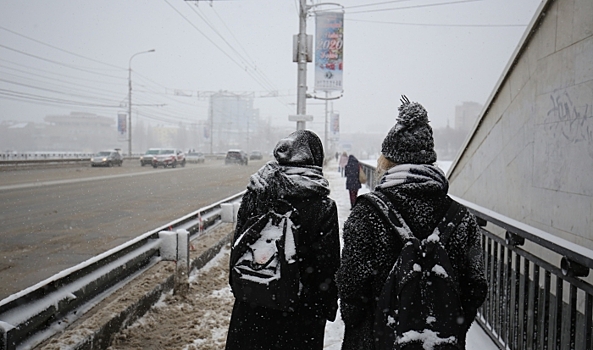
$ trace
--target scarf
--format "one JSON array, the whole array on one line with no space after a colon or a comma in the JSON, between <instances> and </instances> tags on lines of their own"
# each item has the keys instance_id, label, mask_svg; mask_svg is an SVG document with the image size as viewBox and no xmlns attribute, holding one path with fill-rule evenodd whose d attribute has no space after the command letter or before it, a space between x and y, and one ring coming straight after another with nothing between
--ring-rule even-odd
<instances>
[{"instance_id":1,"label":"scarf","mask_svg":"<svg viewBox=\"0 0 593 350\"><path fill-rule=\"evenodd\" d=\"M437 166L425 164L403 164L401 165L397 165L389 169L381 178L379 183L376 187L375 190L397 187L415 189L430 189L439 190L447 193L449 184L444 172L439 168Z\"/></svg>"},{"instance_id":2,"label":"scarf","mask_svg":"<svg viewBox=\"0 0 593 350\"><path fill-rule=\"evenodd\" d=\"M329 182L323 177L322 168L318 166L310 165L279 165L277 161L271 161L266 164L256 173L250 177L250 182L247 189L255 192L260 200L272 198L296 197L303 198L314 196L325 196L330 193Z\"/></svg>"}]
</instances>

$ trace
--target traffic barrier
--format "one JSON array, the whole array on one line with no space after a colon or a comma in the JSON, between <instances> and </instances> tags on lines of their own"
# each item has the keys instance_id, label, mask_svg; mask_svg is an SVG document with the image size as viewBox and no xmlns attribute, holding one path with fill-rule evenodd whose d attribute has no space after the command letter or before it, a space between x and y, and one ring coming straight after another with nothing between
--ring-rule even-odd
<instances>
[{"instance_id":1,"label":"traffic barrier","mask_svg":"<svg viewBox=\"0 0 593 350\"><path fill-rule=\"evenodd\" d=\"M204 232L221 222L221 205L241 201L244 191L219 202L191 213L183 217L140 236L106 252L59 273L31 287L10 296L0 301L0 350L12 350L24 344L31 347L50 337L59 330L58 325L68 315L71 322L73 313L108 296L118 286L132 277L141 273L163 259L171 249L159 236L160 232L173 230L187 237L195 238L199 233ZM101 348L115 325L110 324L93 336L98 338L90 341L96 345L87 348ZM211 252L204 257L191 263L191 269L204 263L204 259L209 259L216 254ZM139 304L145 305L153 302L158 291L154 291L152 296ZM111 322L123 324L124 320L130 316L123 315L119 322L117 318ZM159 288L166 288L168 283L175 283L173 278ZM185 272L186 280L190 268Z\"/></svg>"}]
</instances>

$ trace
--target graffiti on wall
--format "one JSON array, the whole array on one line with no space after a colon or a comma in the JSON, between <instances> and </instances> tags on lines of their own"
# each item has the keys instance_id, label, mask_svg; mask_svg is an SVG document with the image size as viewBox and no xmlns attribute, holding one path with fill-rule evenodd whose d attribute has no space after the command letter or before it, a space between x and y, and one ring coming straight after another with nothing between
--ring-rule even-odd
<instances>
[{"instance_id":1,"label":"graffiti on wall","mask_svg":"<svg viewBox=\"0 0 593 350\"><path fill-rule=\"evenodd\" d=\"M555 121L548 124L551 132L558 137L563 137L569 142L573 144L584 142L587 146L589 156L593 159L593 103L587 103L578 105L573 102L569 93L565 92L559 94L550 94L551 106L547 113L548 117L552 117Z\"/></svg>"}]
</instances>

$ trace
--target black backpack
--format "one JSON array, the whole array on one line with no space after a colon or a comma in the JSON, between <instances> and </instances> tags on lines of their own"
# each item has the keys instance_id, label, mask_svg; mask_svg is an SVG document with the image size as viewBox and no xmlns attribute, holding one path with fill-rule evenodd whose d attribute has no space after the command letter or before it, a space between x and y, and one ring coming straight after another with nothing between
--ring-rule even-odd
<instances>
[{"instance_id":1,"label":"black backpack","mask_svg":"<svg viewBox=\"0 0 593 350\"><path fill-rule=\"evenodd\" d=\"M230 278L232 291L236 299L276 310L291 311L299 296L300 275L298 265L297 251L299 220L298 212L288 201L278 200L266 213L254 216L248 219L244 225L241 233L232 246L230 261Z\"/></svg>"},{"instance_id":2,"label":"black backpack","mask_svg":"<svg viewBox=\"0 0 593 350\"><path fill-rule=\"evenodd\" d=\"M387 197L379 192L373 192L364 196L376 207L403 242L403 247L385 282L376 306L374 327L375 349L419 350L428 349L464 349L466 344L459 344L465 337L465 323L460 297L458 279L451 265L445 246L451 234L456 228L465 214L466 208L454 201L431 235L421 241L415 237L408 226Z\"/></svg>"}]
</instances>

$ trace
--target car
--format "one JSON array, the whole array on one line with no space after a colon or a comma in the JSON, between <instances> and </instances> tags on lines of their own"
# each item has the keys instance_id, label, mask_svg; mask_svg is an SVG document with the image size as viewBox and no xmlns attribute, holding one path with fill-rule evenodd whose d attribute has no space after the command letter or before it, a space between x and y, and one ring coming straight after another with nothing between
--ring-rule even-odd
<instances>
[{"instance_id":1,"label":"car","mask_svg":"<svg viewBox=\"0 0 593 350\"><path fill-rule=\"evenodd\" d=\"M185 154L180 149L170 148L162 148L157 155L154 155L152 161L152 165L155 169L159 166L163 166L164 168L169 167L175 168L178 164L182 167L184 167L186 163Z\"/></svg>"},{"instance_id":2,"label":"car","mask_svg":"<svg viewBox=\"0 0 593 350\"><path fill-rule=\"evenodd\" d=\"M248 155L244 151L237 149L231 149L226 153L225 160L225 165L233 164L248 165Z\"/></svg>"},{"instance_id":3,"label":"car","mask_svg":"<svg viewBox=\"0 0 593 350\"><path fill-rule=\"evenodd\" d=\"M115 165L122 166L123 162L123 157L118 151L114 150L105 150L99 152L91 157L91 167L102 166L106 166L111 167Z\"/></svg>"},{"instance_id":4,"label":"car","mask_svg":"<svg viewBox=\"0 0 593 350\"><path fill-rule=\"evenodd\" d=\"M151 165L154 157L155 155L159 154L159 153L161 149L159 148L149 148L146 152L145 154L140 157L140 165L143 166L147 165Z\"/></svg>"},{"instance_id":5,"label":"car","mask_svg":"<svg viewBox=\"0 0 593 350\"><path fill-rule=\"evenodd\" d=\"M186 161L189 163L204 163L205 161L205 157L203 153L199 152L191 152L186 154Z\"/></svg>"},{"instance_id":6,"label":"car","mask_svg":"<svg viewBox=\"0 0 593 350\"><path fill-rule=\"evenodd\" d=\"M252 160L259 160L263 159L263 154L259 151L252 151L250 154L249 159Z\"/></svg>"}]
</instances>

